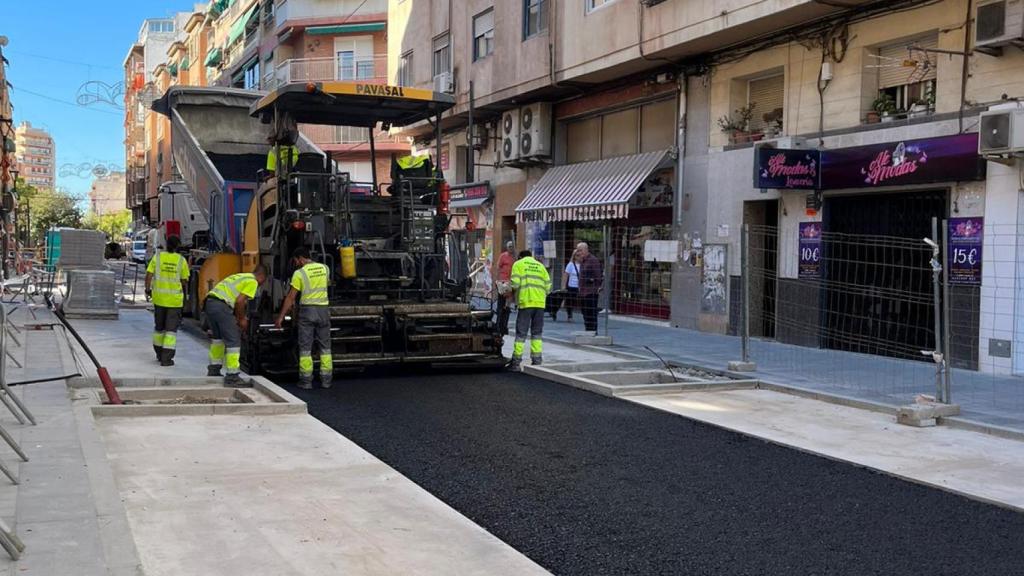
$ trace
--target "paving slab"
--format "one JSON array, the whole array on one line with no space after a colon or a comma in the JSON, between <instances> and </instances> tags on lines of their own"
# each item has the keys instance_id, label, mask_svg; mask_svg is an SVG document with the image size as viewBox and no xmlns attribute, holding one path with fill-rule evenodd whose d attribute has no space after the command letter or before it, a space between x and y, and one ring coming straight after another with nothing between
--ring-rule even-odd
<instances>
[{"instance_id":1,"label":"paving slab","mask_svg":"<svg viewBox=\"0 0 1024 576\"><path fill-rule=\"evenodd\" d=\"M546 574L544 570L324 424L306 415L269 416L196 416L133 418L107 417L97 421L147 575L209 574L239 575L330 574L448 574L513 575Z\"/></svg>"},{"instance_id":2,"label":"paving slab","mask_svg":"<svg viewBox=\"0 0 1024 576\"><path fill-rule=\"evenodd\" d=\"M163 367L159 365L152 347L153 317L149 309L122 309L117 320L85 319L73 319L72 324L114 378L123 377L143 378L148 377L196 377L205 376L208 361L207 342L188 330L180 329L177 334L177 346L174 367Z\"/></svg>"}]
</instances>

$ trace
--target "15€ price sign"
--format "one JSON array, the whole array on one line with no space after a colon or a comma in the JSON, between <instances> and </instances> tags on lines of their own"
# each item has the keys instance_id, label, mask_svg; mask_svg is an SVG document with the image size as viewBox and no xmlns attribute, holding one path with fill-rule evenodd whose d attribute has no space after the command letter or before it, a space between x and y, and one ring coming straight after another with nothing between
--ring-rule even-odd
<instances>
[{"instance_id":1,"label":"15\u20ac price sign","mask_svg":"<svg viewBox=\"0 0 1024 576\"><path fill-rule=\"evenodd\" d=\"M822 224L818 222L805 222L799 224L799 262L798 277L802 279L817 279L821 277L822 269Z\"/></svg>"},{"instance_id":2,"label":"15\u20ac price sign","mask_svg":"<svg viewBox=\"0 0 1024 576\"><path fill-rule=\"evenodd\" d=\"M971 218L951 218L948 222L948 230L947 262L950 284L969 285L980 285L982 280L982 256L984 232L984 221L981 216Z\"/></svg>"}]
</instances>

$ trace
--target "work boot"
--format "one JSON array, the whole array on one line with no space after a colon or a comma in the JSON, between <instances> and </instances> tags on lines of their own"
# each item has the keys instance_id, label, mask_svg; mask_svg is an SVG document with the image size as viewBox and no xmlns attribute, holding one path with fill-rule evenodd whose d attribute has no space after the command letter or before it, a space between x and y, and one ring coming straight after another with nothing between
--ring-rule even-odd
<instances>
[{"instance_id":1,"label":"work boot","mask_svg":"<svg viewBox=\"0 0 1024 576\"><path fill-rule=\"evenodd\" d=\"M237 373L227 374L224 379L224 387L234 388L251 387L251 381L244 379Z\"/></svg>"},{"instance_id":2,"label":"work boot","mask_svg":"<svg viewBox=\"0 0 1024 576\"><path fill-rule=\"evenodd\" d=\"M327 374L326 377L322 375L321 378L321 387L325 389L331 388L333 384L333 374Z\"/></svg>"},{"instance_id":3,"label":"work boot","mask_svg":"<svg viewBox=\"0 0 1024 576\"><path fill-rule=\"evenodd\" d=\"M305 390L312 390L313 386L312 382L308 381L302 381L300 380L298 384L298 388Z\"/></svg>"},{"instance_id":4,"label":"work boot","mask_svg":"<svg viewBox=\"0 0 1024 576\"><path fill-rule=\"evenodd\" d=\"M160 362L160 366L165 367L170 367L175 365L174 361L172 359L166 358L168 359L161 359Z\"/></svg>"},{"instance_id":5,"label":"work boot","mask_svg":"<svg viewBox=\"0 0 1024 576\"><path fill-rule=\"evenodd\" d=\"M532 356L531 359L531 365L535 366L539 366L542 365L542 360L543 362L542 356L538 355L539 356Z\"/></svg>"},{"instance_id":6,"label":"work boot","mask_svg":"<svg viewBox=\"0 0 1024 576\"><path fill-rule=\"evenodd\" d=\"M157 359L159 362L162 358L163 348L155 345L153 347Z\"/></svg>"},{"instance_id":7,"label":"work boot","mask_svg":"<svg viewBox=\"0 0 1024 576\"><path fill-rule=\"evenodd\" d=\"M209 364L208 368L207 377L217 377L221 376L222 365Z\"/></svg>"},{"instance_id":8,"label":"work boot","mask_svg":"<svg viewBox=\"0 0 1024 576\"><path fill-rule=\"evenodd\" d=\"M506 365L506 367L508 370L516 372L521 371L521 359L513 357Z\"/></svg>"},{"instance_id":9,"label":"work boot","mask_svg":"<svg viewBox=\"0 0 1024 576\"><path fill-rule=\"evenodd\" d=\"M173 359L175 355L175 350L171 349L163 348L160 357L160 366L174 366L174 362Z\"/></svg>"}]
</instances>

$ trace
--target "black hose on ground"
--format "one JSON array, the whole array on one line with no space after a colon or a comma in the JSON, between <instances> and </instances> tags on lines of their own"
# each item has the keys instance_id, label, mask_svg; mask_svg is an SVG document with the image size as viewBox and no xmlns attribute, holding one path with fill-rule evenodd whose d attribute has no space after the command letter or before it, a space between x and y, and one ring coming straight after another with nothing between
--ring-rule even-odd
<instances>
[{"instance_id":1,"label":"black hose on ground","mask_svg":"<svg viewBox=\"0 0 1024 576\"><path fill-rule=\"evenodd\" d=\"M53 312L55 316L74 338L87 354L97 370L97 375L100 380L108 399L109 403L119 405L123 403L106 368L101 365L96 357L82 338L66 319L62 311L58 310L51 294L45 298L49 309Z\"/></svg>"},{"instance_id":2,"label":"black hose on ground","mask_svg":"<svg viewBox=\"0 0 1024 576\"><path fill-rule=\"evenodd\" d=\"M42 383L61 380L65 380L76 377L82 377L81 373L76 372L76 373L66 375L20 381L8 382L8 386L12 386Z\"/></svg>"}]
</instances>

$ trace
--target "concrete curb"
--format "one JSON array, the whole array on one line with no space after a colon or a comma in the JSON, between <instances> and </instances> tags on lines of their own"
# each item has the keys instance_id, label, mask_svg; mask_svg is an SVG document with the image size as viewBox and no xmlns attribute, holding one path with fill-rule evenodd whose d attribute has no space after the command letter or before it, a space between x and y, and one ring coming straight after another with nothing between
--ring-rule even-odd
<instances>
[{"instance_id":1,"label":"concrete curb","mask_svg":"<svg viewBox=\"0 0 1024 576\"><path fill-rule=\"evenodd\" d=\"M829 403L861 409L895 416L898 410L898 406L803 387L764 380L763 378L751 378L750 375L693 364L668 361L672 366L684 368L691 367L721 376L733 378L740 381L755 380L757 388L788 394ZM584 378L586 385L578 385L569 380L552 377L558 375L571 376L573 372L595 372L605 367L620 367L621 363L594 363L583 369L566 372L559 372L525 365L523 370L536 376L608 396L625 396L629 393L608 393L606 384ZM941 417L937 419L939 425L990 435L1010 440L1024 442L1024 431L997 425L989 424L961 416L954 417ZM651 369L664 366L661 362L641 355L604 349L592 346L577 345L569 341L557 339L548 340L569 347L596 352L602 352L611 356L634 360L638 361L648 361ZM702 390L701 388L692 385L680 388L679 392ZM713 385L703 390L714 389L725 390L731 389L726 385ZM649 393L666 393L672 390L655 390Z\"/></svg>"},{"instance_id":2,"label":"concrete curb","mask_svg":"<svg viewBox=\"0 0 1024 576\"><path fill-rule=\"evenodd\" d=\"M959 417L939 417L937 420L939 425L943 425L952 428L986 434L1001 438L1020 442L1024 442L1024 431L981 422L958 416Z\"/></svg>"},{"instance_id":3,"label":"concrete curb","mask_svg":"<svg viewBox=\"0 0 1024 576\"><path fill-rule=\"evenodd\" d=\"M752 389L757 387L759 381L751 379L745 379L722 381L685 382L646 384L616 385L592 379L578 373L569 373L560 371L552 367L524 365L522 369L524 373L561 384L570 386L605 396L612 397L694 391ZM586 366L586 372L595 372L599 370L600 364L590 364ZM615 366L622 366L621 362Z\"/></svg>"},{"instance_id":4,"label":"concrete curb","mask_svg":"<svg viewBox=\"0 0 1024 576\"><path fill-rule=\"evenodd\" d=\"M143 569L127 514L108 459L105 448L89 406L73 401L72 409L76 423L80 445L87 467L89 482L98 518L102 518L104 522L99 522L100 539L105 558L112 574L143 574Z\"/></svg>"},{"instance_id":5,"label":"concrete curb","mask_svg":"<svg viewBox=\"0 0 1024 576\"><path fill-rule=\"evenodd\" d=\"M94 418L113 417L180 416L255 415L307 414L306 403L264 377L252 377L253 387L249 389L224 389L222 378L132 378L115 380L115 385L129 392L149 390L178 391L215 390L226 398L229 394L220 391L235 391L255 390L271 401L266 403L246 402L223 404L136 404L114 405L100 404L104 399L98 378L75 378L68 382L70 388L87 392L79 394L78 399L90 398L95 404L89 407Z\"/></svg>"}]
</instances>

